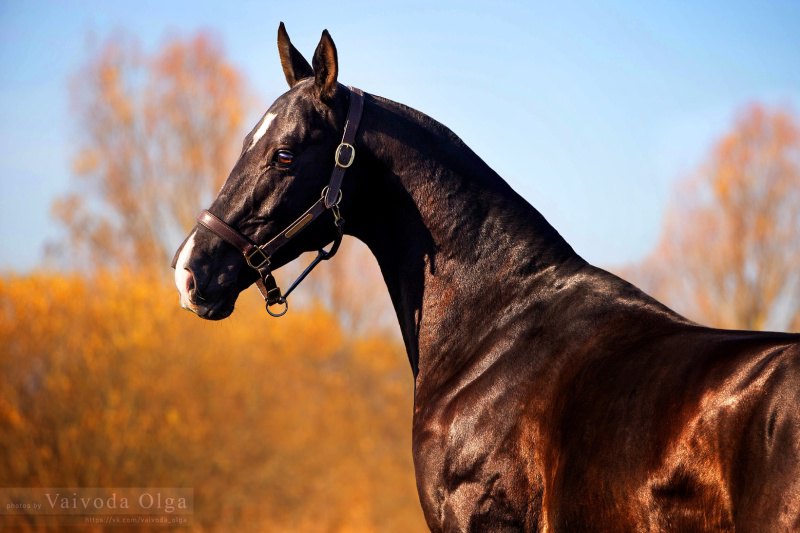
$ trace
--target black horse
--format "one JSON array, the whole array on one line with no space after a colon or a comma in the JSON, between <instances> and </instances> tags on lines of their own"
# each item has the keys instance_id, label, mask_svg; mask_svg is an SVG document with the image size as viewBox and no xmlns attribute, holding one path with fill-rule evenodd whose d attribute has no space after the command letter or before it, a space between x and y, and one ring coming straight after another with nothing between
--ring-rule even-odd
<instances>
[{"instance_id":1,"label":"black horse","mask_svg":"<svg viewBox=\"0 0 800 533\"><path fill-rule=\"evenodd\" d=\"M435 531L568 531L591 530L638 531L783 531L800 529L800 335L711 329L690 322L623 280L584 261L536 211L446 127L412 108L338 84L336 47L325 31L310 65L292 45L281 24L277 43L289 91L278 98L244 142L244 149L215 201L177 253L176 279L183 305L208 320L228 317L239 292L258 280L271 306L286 304L270 270L339 239L341 230L365 242L377 258L397 314L415 379L413 451L419 496L428 526Z\"/></svg>"}]
</instances>

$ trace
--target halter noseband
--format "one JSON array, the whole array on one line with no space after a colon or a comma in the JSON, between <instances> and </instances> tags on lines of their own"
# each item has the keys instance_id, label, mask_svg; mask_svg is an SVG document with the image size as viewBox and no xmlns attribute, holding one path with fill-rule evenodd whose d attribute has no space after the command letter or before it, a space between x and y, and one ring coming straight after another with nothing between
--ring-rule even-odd
<instances>
[{"instance_id":1,"label":"halter noseband","mask_svg":"<svg viewBox=\"0 0 800 533\"><path fill-rule=\"evenodd\" d=\"M329 183L322 191L321 196L314 204L284 230L278 234L265 244L260 246L206 209L197 218L197 222L242 252L248 265L259 273L259 278L256 284L266 303L266 310L271 316L278 317L284 315L288 310L287 297L321 261L328 260L335 255L339 248L343 235L344 220L341 215L339 207L342 197L341 185L347 168L351 166L355 158L355 140L364 106L364 93L359 89L351 87L349 108L342 140L335 152L334 159L335 163ZM309 224L329 210L333 213L337 234L329 250L319 249L316 257L289 287L283 294L271 272L271 258L276 251L287 243ZM284 306L276 312L270 309L277 305Z\"/></svg>"}]
</instances>

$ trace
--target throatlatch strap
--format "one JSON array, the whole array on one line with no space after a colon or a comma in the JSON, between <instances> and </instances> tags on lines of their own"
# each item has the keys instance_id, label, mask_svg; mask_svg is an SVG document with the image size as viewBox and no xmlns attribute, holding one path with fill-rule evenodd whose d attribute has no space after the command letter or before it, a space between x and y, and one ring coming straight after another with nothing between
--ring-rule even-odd
<instances>
[{"instance_id":1,"label":"throatlatch strap","mask_svg":"<svg viewBox=\"0 0 800 533\"><path fill-rule=\"evenodd\" d=\"M350 87L350 105L347 119L345 124L343 138L335 154L335 165L325 199L325 206L330 209L337 201L346 169L350 167L355 157L355 141L363 111L364 103L364 92L357 88Z\"/></svg>"}]
</instances>

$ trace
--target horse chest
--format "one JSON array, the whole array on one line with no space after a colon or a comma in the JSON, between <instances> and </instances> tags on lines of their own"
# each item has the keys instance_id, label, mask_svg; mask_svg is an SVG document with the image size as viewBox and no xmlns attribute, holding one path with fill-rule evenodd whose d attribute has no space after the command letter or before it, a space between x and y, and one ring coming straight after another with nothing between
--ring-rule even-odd
<instances>
[{"instance_id":1,"label":"horse chest","mask_svg":"<svg viewBox=\"0 0 800 533\"><path fill-rule=\"evenodd\" d=\"M539 529L531 522L537 520L544 486L530 452L521 443L521 437L526 431L522 419L499 409L500 404L484 398L483 401L459 402L457 410L451 405L415 412L413 441L415 468L420 499L427 522L432 531L505 530Z\"/></svg>"}]
</instances>

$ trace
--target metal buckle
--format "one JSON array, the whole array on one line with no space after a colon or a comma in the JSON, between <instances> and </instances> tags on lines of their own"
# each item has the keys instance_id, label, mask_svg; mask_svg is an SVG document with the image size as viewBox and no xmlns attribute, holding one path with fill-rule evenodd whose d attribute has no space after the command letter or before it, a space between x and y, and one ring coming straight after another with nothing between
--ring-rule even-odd
<instances>
[{"instance_id":1,"label":"metal buckle","mask_svg":"<svg viewBox=\"0 0 800 533\"><path fill-rule=\"evenodd\" d=\"M340 167L345 169L351 166L355 158L355 148L352 144L341 142L337 148L335 154L335 164ZM340 161L341 152L343 148L347 148L350 150L350 154L349 159L345 164Z\"/></svg>"},{"instance_id":2,"label":"metal buckle","mask_svg":"<svg viewBox=\"0 0 800 533\"><path fill-rule=\"evenodd\" d=\"M258 270L270 263L270 258L264 252L261 248L256 246L249 254L244 254L247 263L252 269ZM261 253L262 259L257 265L253 263L252 259L257 253Z\"/></svg>"}]
</instances>

